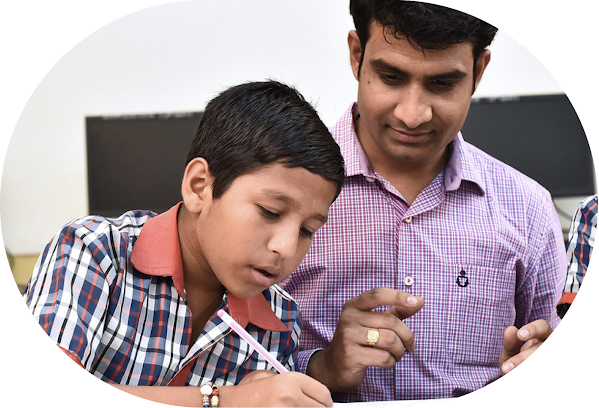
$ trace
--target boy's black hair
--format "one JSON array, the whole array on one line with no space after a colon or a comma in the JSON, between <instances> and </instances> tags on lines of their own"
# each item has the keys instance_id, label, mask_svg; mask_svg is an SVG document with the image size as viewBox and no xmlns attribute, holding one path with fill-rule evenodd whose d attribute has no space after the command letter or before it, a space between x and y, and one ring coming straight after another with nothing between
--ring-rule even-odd
<instances>
[{"instance_id":1,"label":"boy's black hair","mask_svg":"<svg viewBox=\"0 0 599 408\"><path fill-rule=\"evenodd\" d=\"M497 28L477 18L462 12L443 6L420 2L395 0L350 0L350 10L362 49L360 64L361 69L366 44L369 38L371 22L376 21L383 25L385 33L389 33L400 39L406 39L416 49L442 50L454 44L469 42L473 45L474 65L476 71L476 62L486 47L490 45L496 34Z\"/></svg>"},{"instance_id":2,"label":"boy's black hair","mask_svg":"<svg viewBox=\"0 0 599 408\"><path fill-rule=\"evenodd\" d=\"M212 194L215 199L220 198L237 177L257 170L264 165L276 162L280 162L289 167L303 167L336 183L337 189L336 198L340 191L344 181L344 163L339 147L313 107L293 88L275 81L250 82L231 87L218 95L208 103L203 113L187 156L187 163L197 157L202 157L208 162L209 170L214 179L212 187Z\"/></svg>"}]
</instances>

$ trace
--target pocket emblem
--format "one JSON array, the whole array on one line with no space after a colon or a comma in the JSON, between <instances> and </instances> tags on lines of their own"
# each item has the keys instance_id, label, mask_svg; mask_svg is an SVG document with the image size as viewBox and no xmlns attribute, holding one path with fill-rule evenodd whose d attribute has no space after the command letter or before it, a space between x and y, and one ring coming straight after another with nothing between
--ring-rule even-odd
<instances>
[{"instance_id":1,"label":"pocket emblem","mask_svg":"<svg viewBox=\"0 0 599 408\"><path fill-rule=\"evenodd\" d=\"M459 275L456 280L456 283L461 287L467 287L469 283L469 280L467 276L466 277L466 273L463 269L462 271L460 271Z\"/></svg>"}]
</instances>

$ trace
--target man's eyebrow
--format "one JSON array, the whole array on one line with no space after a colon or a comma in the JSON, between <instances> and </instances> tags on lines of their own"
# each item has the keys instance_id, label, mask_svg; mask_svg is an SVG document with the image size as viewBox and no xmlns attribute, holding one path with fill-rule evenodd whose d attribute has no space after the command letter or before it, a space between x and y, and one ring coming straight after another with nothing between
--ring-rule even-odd
<instances>
[{"instance_id":1,"label":"man's eyebrow","mask_svg":"<svg viewBox=\"0 0 599 408\"><path fill-rule=\"evenodd\" d=\"M402 75L408 75L408 74L399 68L390 64L385 61L381 59L375 59L370 61L370 64L379 70L383 70L396 73Z\"/></svg>"},{"instance_id":2,"label":"man's eyebrow","mask_svg":"<svg viewBox=\"0 0 599 408\"><path fill-rule=\"evenodd\" d=\"M381 59L375 59L370 61L370 64L376 69L394 73L395 74L405 76L410 76L410 74L397 67L392 65ZM456 69L450 71L437 74L430 76L430 79L461 79L467 76L469 72L465 72L456 68Z\"/></svg>"},{"instance_id":3,"label":"man's eyebrow","mask_svg":"<svg viewBox=\"0 0 599 408\"><path fill-rule=\"evenodd\" d=\"M262 192L265 195L273 199L281 201L289 205L294 206L300 206L296 199L287 195L280 191L271 189L263 189ZM327 221L327 217L319 213L315 213L310 216L324 223Z\"/></svg>"}]
</instances>

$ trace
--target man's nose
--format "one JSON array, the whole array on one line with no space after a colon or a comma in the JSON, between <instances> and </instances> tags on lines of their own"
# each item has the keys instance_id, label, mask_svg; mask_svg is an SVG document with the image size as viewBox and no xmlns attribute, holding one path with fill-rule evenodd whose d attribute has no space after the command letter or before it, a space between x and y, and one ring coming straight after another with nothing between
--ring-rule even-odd
<instances>
[{"instance_id":1,"label":"man's nose","mask_svg":"<svg viewBox=\"0 0 599 408\"><path fill-rule=\"evenodd\" d=\"M429 97L421 87L417 85L413 85L406 88L402 89L398 102L394 111L395 117L403 122L408 128L413 129L432 120L432 105Z\"/></svg>"}]
</instances>

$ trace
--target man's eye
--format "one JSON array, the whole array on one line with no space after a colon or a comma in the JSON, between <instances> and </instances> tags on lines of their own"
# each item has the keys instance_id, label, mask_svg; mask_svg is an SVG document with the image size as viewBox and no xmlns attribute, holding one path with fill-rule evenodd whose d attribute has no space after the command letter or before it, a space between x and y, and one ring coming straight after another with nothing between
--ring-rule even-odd
<instances>
[{"instance_id":1,"label":"man's eye","mask_svg":"<svg viewBox=\"0 0 599 408\"><path fill-rule=\"evenodd\" d=\"M269 219L274 219L278 218L279 214L273 212L266 209L266 208L259 206L261 207L259 207L262 214L264 216Z\"/></svg>"},{"instance_id":2,"label":"man's eye","mask_svg":"<svg viewBox=\"0 0 599 408\"><path fill-rule=\"evenodd\" d=\"M386 74L381 74L380 77L383 82L389 84L393 84L398 82L402 79L400 77L396 75Z\"/></svg>"},{"instance_id":3,"label":"man's eye","mask_svg":"<svg viewBox=\"0 0 599 408\"><path fill-rule=\"evenodd\" d=\"M455 87L457 83L454 81L449 81L437 80L433 82L433 85L437 87L437 88L446 89L451 89Z\"/></svg>"}]
</instances>

